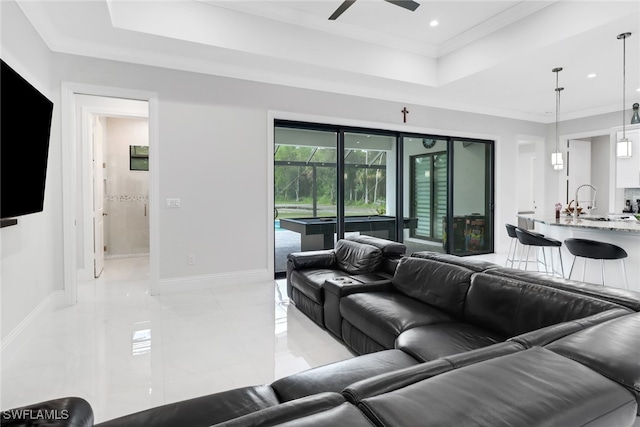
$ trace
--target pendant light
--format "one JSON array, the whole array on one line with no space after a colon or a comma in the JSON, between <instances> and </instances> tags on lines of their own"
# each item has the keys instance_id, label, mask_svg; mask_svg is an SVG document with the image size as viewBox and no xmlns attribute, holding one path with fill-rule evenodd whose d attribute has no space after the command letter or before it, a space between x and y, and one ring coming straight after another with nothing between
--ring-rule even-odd
<instances>
[{"instance_id":1,"label":"pendant light","mask_svg":"<svg viewBox=\"0 0 640 427\"><path fill-rule=\"evenodd\" d=\"M625 94L626 68L626 38L631 36L631 32L625 32L627 33L622 33L617 36L617 39L623 39L623 101L622 116L623 122L622 133L622 139L619 140L616 145L616 152L618 158L628 158L632 156L632 144L630 140L626 136L625 126L626 122L625 114L626 104Z\"/></svg>"},{"instance_id":2,"label":"pendant light","mask_svg":"<svg viewBox=\"0 0 640 427\"><path fill-rule=\"evenodd\" d=\"M558 117L559 113L560 105L560 92L565 89L558 86L558 73L564 69L561 67L557 67L552 70L552 72L556 73L556 86L555 90L556 94L556 107L555 130L555 141L556 139L555 150L551 156L551 163L555 171L556 170L562 170L564 165L563 164L563 158L562 153L559 149Z\"/></svg>"}]
</instances>

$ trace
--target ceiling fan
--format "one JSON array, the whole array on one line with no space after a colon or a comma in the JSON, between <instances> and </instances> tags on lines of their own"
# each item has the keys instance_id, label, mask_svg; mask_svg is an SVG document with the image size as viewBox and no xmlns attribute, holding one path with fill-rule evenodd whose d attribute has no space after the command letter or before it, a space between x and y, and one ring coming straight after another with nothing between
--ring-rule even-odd
<instances>
[{"instance_id":1,"label":"ceiling fan","mask_svg":"<svg viewBox=\"0 0 640 427\"><path fill-rule=\"evenodd\" d=\"M412 11L415 11L418 7L420 3L410 0L383 0L388 2ZM336 10L329 18L329 20L335 20L351 6L357 0L345 0Z\"/></svg>"}]
</instances>

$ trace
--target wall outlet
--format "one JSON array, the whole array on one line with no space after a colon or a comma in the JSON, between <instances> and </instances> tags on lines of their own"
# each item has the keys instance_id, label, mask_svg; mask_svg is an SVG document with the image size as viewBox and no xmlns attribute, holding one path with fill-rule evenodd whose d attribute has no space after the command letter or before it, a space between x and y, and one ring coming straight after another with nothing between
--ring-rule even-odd
<instances>
[{"instance_id":1,"label":"wall outlet","mask_svg":"<svg viewBox=\"0 0 640 427\"><path fill-rule=\"evenodd\" d=\"M188 264L191 265L195 265L196 263L195 255L189 255L188 258Z\"/></svg>"}]
</instances>

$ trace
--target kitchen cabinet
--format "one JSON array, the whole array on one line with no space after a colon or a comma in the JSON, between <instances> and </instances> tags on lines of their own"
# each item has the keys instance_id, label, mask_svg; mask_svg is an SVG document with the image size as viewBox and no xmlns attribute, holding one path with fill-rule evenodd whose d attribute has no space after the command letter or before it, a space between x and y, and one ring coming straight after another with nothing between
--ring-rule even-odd
<instances>
[{"instance_id":1,"label":"kitchen cabinet","mask_svg":"<svg viewBox=\"0 0 640 427\"><path fill-rule=\"evenodd\" d=\"M626 136L632 143L632 157L628 158L616 158L616 188L640 188L640 128L636 129L626 130ZM622 138L622 131L618 131L616 134L616 142Z\"/></svg>"}]
</instances>

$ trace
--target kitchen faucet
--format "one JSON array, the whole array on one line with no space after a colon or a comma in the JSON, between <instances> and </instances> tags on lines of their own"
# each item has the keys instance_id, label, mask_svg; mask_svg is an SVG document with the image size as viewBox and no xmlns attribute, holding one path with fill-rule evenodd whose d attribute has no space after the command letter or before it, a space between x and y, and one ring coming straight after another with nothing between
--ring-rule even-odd
<instances>
[{"instance_id":1,"label":"kitchen faucet","mask_svg":"<svg viewBox=\"0 0 640 427\"><path fill-rule=\"evenodd\" d=\"M592 210L596 209L595 202L597 188L589 184L584 184L582 185L581 185L576 189L575 196L576 205L573 212L573 219L577 221L578 215L578 204L579 206L578 196L579 190L584 187L589 187L594 190L593 197L594 198L590 201L592 206L587 207Z\"/></svg>"}]
</instances>

